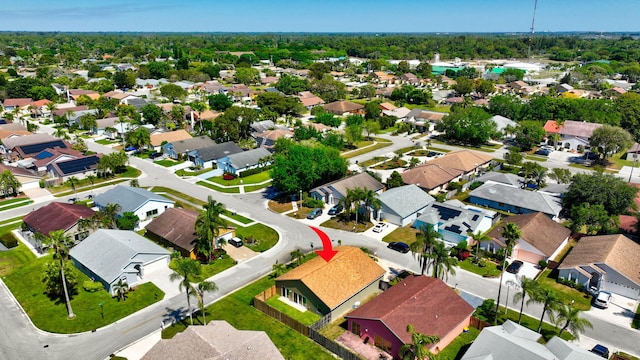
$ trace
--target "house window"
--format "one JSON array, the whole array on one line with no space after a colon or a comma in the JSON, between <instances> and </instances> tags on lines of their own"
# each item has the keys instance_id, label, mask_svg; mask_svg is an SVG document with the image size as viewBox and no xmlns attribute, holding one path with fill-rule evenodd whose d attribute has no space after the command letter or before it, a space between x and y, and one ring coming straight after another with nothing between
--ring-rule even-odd
<instances>
[{"instance_id":1,"label":"house window","mask_svg":"<svg viewBox=\"0 0 640 360\"><path fill-rule=\"evenodd\" d=\"M354 321L352 321L352 333L357 334L355 335L360 336L361 330L360 324Z\"/></svg>"},{"instance_id":2,"label":"house window","mask_svg":"<svg viewBox=\"0 0 640 360\"><path fill-rule=\"evenodd\" d=\"M154 209L146 212L146 217L151 217L158 214L158 209Z\"/></svg>"},{"instance_id":3,"label":"house window","mask_svg":"<svg viewBox=\"0 0 640 360\"><path fill-rule=\"evenodd\" d=\"M375 346L385 351L390 353L392 348L392 344L391 341L389 341L383 338L379 335L375 335Z\"/></svg>"},{"instance_id":4,"label":"house window","mask_svg":"<svg viewBox=\"0 0 640 360\"><path fill-rule=\"evenodd\" d=\"M281 296L284 296L282 297L288 298L289 294L289 289L288 289L284 287L282 287L281 290Z\"/></svg>"},{"instance_id":5,"label":"house window","mask_svg":"<svg viewBox=\"0 0 640 360\"><path fill-rule=\"evenodd\" d=\"M298 304L302 305L306 307L306 305L307 301L305 297L295 292L293 294L293 301Z\"/></svg>"}]
</instances>

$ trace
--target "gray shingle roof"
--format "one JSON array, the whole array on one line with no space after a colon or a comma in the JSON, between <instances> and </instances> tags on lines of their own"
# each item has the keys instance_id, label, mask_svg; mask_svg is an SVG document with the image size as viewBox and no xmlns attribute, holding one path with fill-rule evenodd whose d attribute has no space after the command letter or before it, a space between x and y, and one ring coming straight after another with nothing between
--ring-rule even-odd
<instances>
[{"instance_id":1,"label":"gray shingle roof","mask_svg":"<svg viewBox=\"0 0 640 360\"><path fill-rule=\"evenodd\" d=\"M402 218L404 218L416 212L434 202L435 199L417 186L412 184L390 189L379 195L379 199L382 204Z\"/></svg>"},{"instance_id":2,"label":"gray shingle roof","mask_svg":"<svg viewBox=\"0 0 640 360\"><path fill-rule=\"evenodd\" d=\"M148 262L164 256L168 256L169 252L165 249L136 233L132 231L99 229L95 232L70 250L70 256L104 280L110 283L119 277L124 269L133 262Z\"/></svg>"},{"instance_id":3,"label":"gray shingle roof","mask_svg":"<svg viewBox=\"0 0 640 360\"><path fill-rule=\"evenodd\" d=\"M258 164L260 159L271 156L271 153L267 150L263 148L258 148L250 150L228 156L230 164L236 169L241 169L246 167L253 166Z\"/></svg>"},{"instance_id":4,"label":"gray shingle roof","mask_svg":"<svg viewBox=\"0 0 640 360\"><path fill-rule=\"evenodd\" d=\"M514 128L517 124L516 122L508 118L504 117L500 115L496 115L490 118L490 120L494 122L497 126L497 131L501 131L509 125L514 126Z\"/></svg>"},{"instance_id":5,"label":"gray shingle roof","mask_svg":"<svg viewBox=\"0 0 640 360\"><path fill-rule=\"evenodd\" d=\"M212 146L216 144L214 140L213 140L207 136L202 136L198 137L176 141L171 143L176 153L180 154L190 150L195 150L203 148Z\"/></svg>"},{"instance_id":6,"label":"gray shingle roof","mask_svg":"<svg viewBox=\"0 0 640 360\"><path fill-rule=\"evenodd\" d=\"M229 141L229 142L220 143L209 147L203 148L196 150L200 159L205 162L219 159L223 157L243 152L243 149L233 142Z\"/></svg>"},{"instance_id":7,"label":"gray shingle roof","mask_svg":"<svg viewBox=\"0 0 640 360\"><path fill-rule=\"evenodd\" d=\"M345 197L348 189L363 188L367 190L379 191L384 188L384 185L367 173L362 173L347 177L322 185L310 190L310 193L316 192L325 194L329 193L338 194Z\"/></svg>"},{"instance_id":8,"label":"gray shingle roof","mask_svg":"<svg viewBox=\"0 0 640 360\"><path fill-rule=\"evenodd\" d=\"M511 186L490 181L469 193L469 197L475 197L519 207L525 209L542 212L550 215L557 216L560 212L562 208L561 200L559 197L541 192L534 191L530 191Z\"/></svg>"},{"instance_id":9,"label":"gray shingle roof","mask_svg":"<svg viewBox=\"0 0 640 360\"><path fill-rule=\"evenodd\" d=\"M119 214L126 212L133 212L149 201L157 201L161 202L174 203L173 201L145 189L119 185L95 197L94 200L95 204L100 207L104 207L110 204L119 204L121 207Z\"/></svg>"},{"instance_id":10,"label":"gray shingle roof","mask_svg":"<svg viewBox=\"0 0 640 360\"><path fill-rule=\"evenodd\" d=\"M509 173L503 173L491 171L482 175L475 179L475 181L485 183L489 181L492 181L505 184L516 186L521 186L524 180L523 178L517 175Z\"/></svg>"}]
</instances>

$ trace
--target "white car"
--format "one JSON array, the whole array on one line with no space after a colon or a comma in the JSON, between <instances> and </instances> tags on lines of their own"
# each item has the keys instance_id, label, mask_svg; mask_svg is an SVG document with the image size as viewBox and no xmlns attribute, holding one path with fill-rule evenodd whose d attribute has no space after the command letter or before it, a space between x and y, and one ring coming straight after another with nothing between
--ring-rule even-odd
<instances>
[{"instance_id":1,"label":"white car","mask_svg":"<svg viewBox=\"0 0 640 360\"><path fill-rule=\"evenodd\" d=\"M381 232L388 227L388 224L380 222L376 224L373 229L373 232L379 233Z\"/></svg>"},{"instance_id":2,"label":"white car","mask_svg":"<svg viewBox=\"0 0 640 360\"><path fill-rule=\"evenodd\" d=\"M593 305L597 307L605 309L608 308L610 302L612 297L610 293L602 291L603 292L599 292L597 296L593 299Z\"/></svg>"}]
</instances>

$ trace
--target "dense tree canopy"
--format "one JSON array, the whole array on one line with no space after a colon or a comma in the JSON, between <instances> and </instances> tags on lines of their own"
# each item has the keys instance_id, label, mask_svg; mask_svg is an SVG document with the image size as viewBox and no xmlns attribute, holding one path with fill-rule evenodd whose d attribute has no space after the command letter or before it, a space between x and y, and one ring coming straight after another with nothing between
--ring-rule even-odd
<instances>
[{"instance_id":1,"label":"dense tree canopy","mask_svg":"<svg viewBox=\"0 0 640 360\"><path fill-rule=\"evenodd\" d=\"M490 119L491 115L479 108L472 107L470 108L462 109L443 118L442 122L438 124L438 130L444 132L445 138L466 144L475 145L480 145L485 143L497 134L497 125Z\"/></svg>"},{"instance_id":2,"label":"dense tree canopy","mask_svg":"<svg viewBox=\"0 0 640 360\"><path fill-rule=\"evenodd\" d=\"M567 192L563 198L563 205L566 210L572 211L573 207L585 204L590 204L591 206L602 205L605 211L610 215L620 215L635 206L634 200L639 189L629 185L622 179L609 174L596 172L591 174L575 174Z\"/></svg>"}]
</instances>

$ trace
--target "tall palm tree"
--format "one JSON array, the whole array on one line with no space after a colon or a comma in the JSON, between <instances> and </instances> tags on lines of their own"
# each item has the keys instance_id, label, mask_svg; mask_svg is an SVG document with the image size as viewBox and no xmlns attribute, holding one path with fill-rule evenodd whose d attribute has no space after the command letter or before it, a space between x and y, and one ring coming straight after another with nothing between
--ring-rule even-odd
<instances>
[{"instance_id":1,"label":"tall palm tree","mask_svg":"<svg viewBox=\"0 0 640 360\"><path fill-rule=\"evenodd\" d=\"M545 314L548 310L553 316L553 312L559 307L560 303L559 299L557 295L554 290L540 286L538 286L530 293L530 298L527 302L527 306L531 303L539 303L543 304L543 311L541 315L539 324L537 332L540 334Z\"/></svg>"},{"instance_id":2,"label":"tall palm tree","mask_svg":"<svg viewBox=\"0 0 640 360\"><path fill-rule=\"evenodd\" d=\"M361 196L361 200L363 201L365 209L365 213L368 221L370 221L371 215L371 209L378 211L381 207L381 202L378 197L378 193L370 189L366 190L362 188Z\"/></svg>"},{"instance_id":3,"label":"tall palm tree","mask_svg":"<svg viewBox=\"0 0 640 360\"><path fill-rule=\"evenodd\" d=\"M200 263L195 260L188 258L180 258L176 260L174 272L170 274L169 278L172 282L176 280L180 281L179 286L179 291L185 290L187 299L188 313L191 321L191 325L193 325L193 321L190 302L190 297L194 294L196 290L190 282L189 277L195 276L199 275L201 270Z\"/></svg>"},{"instance_id":4,"label":"tall palm tree","mask_svg":"<svg viewBox=\"0 0 640 360\"><path fill-rule=\"evenodd\" d=\"M480 261L480 252L481 242L491 240L491 236L490 238L485 231L485 233L483 233L479 231L475 233L469 232L468 235L472 238L474 243L476 247L476 249L474 257L474 261L477 265Z\"/></svg>"},{"instance_id":5,"label":"tall palm tree","mask_svg":"<svg viewBox=\"0 0 640 360\"><path fill-rule=\"evenodd\" d=\"M423 276L425 272L429 270L431 262L430 255L439 238L442 238L442 235L430 225L425 225L420 228L420 233L416 235L416 241L410 244L410 248L412 253L417 259L421 268L421 273Z\"/></svg>"},{"instance_id":6,"label":"tall palm tree","mask_svg":"<svg viewBox=\"0 0 640 360\"><path fill-rule=\"evenodd\" d=\"M450 252L442 241L437 241L433 248L432 252L428 256L431 260L433 268L432 276L435 278L439 278L444 280L448 280L448 275L450 274L455 275L455 268L457 265L458 260L454 257L450 256Z\"/></svg>"},{"instance_id":7,"label":"tall palm tree","mask_svg":"<svg viewBox=\"0 0 640 360\"><path fill-rule=\"evenodd\" d=\"M524 276L518 276L518 286L520 290L514 294L513 299L514 303L520 302L520 311L518 319L518 324L520 324L523 312L523 308L525 303L525 299L527 296L531 297L532 291L534 291L539 284L533 280L528 278Z\"/></svg>"},{"instance_id":8,"label":"tall palm tree","mask_svg":"<svg viewBox=\"0 0 640 360\"><path fill-rule=\"evenodd\" d=\"M564 331L568 329L569 333L577 340L582 332L583 333L586 327L593 328L593 326L589 320L580 317L581 310L570 305L562 304L556 308L556 314L552 313L550 315L551 322L558 326L563 322L565 322L558 335L560 338Z\"/></svg>"},{"instance_id":9,"label":"tall palm tree","mask_svg":"<svg viewBox=\"0 0 640 360\"><path fill-rule=\"evenodd\" d=\"M212 198L209 194L207 202L203 207L204 209L198 216L195 223L195 230L198 237L206 239L211 242L213 248L218 248L218 244L215 243L219 235L220 229L225 228L227 225L226 221L220 216L225 210L225 205L212 199Z\"/></svg>"},{"instance_id":10,"label":"tall palm tree","mask_svg":"<svg viewBox=\"0 0 640 360\"><path fill-rule=\"evenodd\" d=\"M71 240L69 236L64 234L64 230L57 230L55 231L51 231L45 241L47 245L53 253L53 257L59 261L60 265L61 279L68 315L70 319L75 317L70 302L69 294L68 292L64 270L64 262L68 260L69 254L69 248L71 244Z\"/></svg>"},{"instance_id":11,"label":"tall palm tree","mask_svg":"<svg viewBox=\"0 0 640 360\"><path fill-rule=\"evenodd\" d=\"M510 256L512 250L516 242L522 235L520 230L515 223L509 222L503 227L502 232L502 236L505 242L504 253L503 257L501 260L501 271L499 287L498 295L496 301L496 307L495 312L494 323L497 323L497 319L499 306L504 273L505 271L505 263L508 256Z\"/></svg>"},{"instance_id":12,"label":"tall palm tree","mask_svg":"<svg viewBox=\"0 0 640 360\"><path fill-rule=\"evenodd\" d=\"M71 187L75 195L76 191L76 184L78 183L78 179L74 176L70 176L67 181Z\"/></svg>"},{"instance_id":13,"label":"tall palm tree","mask_svg":"<svg viewBox=\"0 0 640 360\"><path fill-rule=\"evenodd\" d=\"M298 267L301 263L302 259L304 256L300 249L293 250L290 254L292 261L296 261L298 265Z\"/></svg>"},{"instance_id":14,"label":"tall palm tree","mask_svg":"<svg viewBox=\"0 0 640 360\"><path fill-rule=\"evenodd\" d=\"M435 355L428 349L428 345L436 343L441 339L436 335L427 335L417 332L412 324L408 324L406 330L411 334L412 340L412 344L404 344L400 349L400 355L403 360L412 360L416 359L420 360L429 359L436 359Z\"/></svg>"},{"instance_id":15,"label":"tall palm tree","mask_svg":"<svg viewBox=\"0 0 640 360\"><path fill-rule=\"evenodd\" d=\"M106 228L113 229L117 229L117 220L118 214L122 208L119 204L109 203L103 208L99 212L98 219L102 226Z\"/></svg>"},{"instance_id":16,"label":"tall palm tree","mask_svg":"<svg viewBox=\"0 0 640 360\"><path fill-rule=\"evenodd\" d=\"M363 199L364 189L360 188L354 188L352 189L347 189L347 192L346 197L349 198L349 201L352 207L354 208L355 212L355 217L356 215L355 221L356 227L358 223L359 212L361 207L361 202Z\"/></svg>"},{"instance_id":17,"label":"tall palm tree","mask_svg":"<svg viewBox=\"0 0 640 360\"><path fill-rule=\"evenodd\" d=\"M205 311L204 304L204 296L207 291L217 291L218 289L217 285L212 281L200 281L196 286L196 290L198 302L202 313L204 326L207 324Z\"/></svg>"},{"instance_id":18,"label":"tall palm tree","mask_svg":"<svg viewBox=\"0 0 640 360\"><path fill-rule=\"evenodd\" d=\"M113 289L118 300L120 300L124 301L126 297L127 292L129 291L129 287L128 283L124 280L123 279L119 279L117 283L113 285Z\"/></svg>"}]
</instances>

